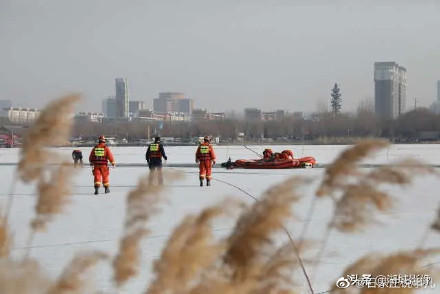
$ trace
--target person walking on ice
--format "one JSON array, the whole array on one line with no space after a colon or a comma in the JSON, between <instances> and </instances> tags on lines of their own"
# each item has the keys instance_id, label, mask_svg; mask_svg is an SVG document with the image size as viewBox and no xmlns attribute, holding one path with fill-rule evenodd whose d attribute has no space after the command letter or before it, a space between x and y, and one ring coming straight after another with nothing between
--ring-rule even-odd
<instances>
[{"instance_id":1,"label":"person walking on ice","mask_svg":"<svg viewBox=\"0 0 440 294\"><path fill-rule=\"evenodd\" d=\"M160 136L157 136L152 144L149 145L146 152L146 159L148 163L150 171L148 180L149 184L153 184L154 176L157 173L158 181L159 185L163 185L162 164L162 156L167 161L167 157L165 153L164 148L160 140Z\"/></svg>"},{"instance_id":2,"label":"person walking on ice","mask_svg":"<svg viewBox=\"0 0 440 294\"><path fill-rule=\"evenodd\" d=\"M214 150L210 142L210 137L205 135L204 141L197 149L195 156L195 162L199 164L199 173L200 185L202 188L205 177L206 179L206 185L209 186L212 178L212 165L215 165L216 161L215 162L216 158Z\"/></svg>"},{"instance_id":3,"label":"person walking on ice","mask_svg":"<svg viewBox=\"0 0 440 294\"><path fill-rule=\"evenodd\" d=\"M93 166L94 183L95 191L94 195L97 195L99 191L101 184L101 179L103 185L105 188L105 193L110 193L109 184L109 168L107 164L108 160L112 165L114 169L115 165L115 161L111 151L106 145L106 139L102 134L98 139L98 143L92 150L89 156L89 161L91 166Z\"/></svg>"}]
</instances>

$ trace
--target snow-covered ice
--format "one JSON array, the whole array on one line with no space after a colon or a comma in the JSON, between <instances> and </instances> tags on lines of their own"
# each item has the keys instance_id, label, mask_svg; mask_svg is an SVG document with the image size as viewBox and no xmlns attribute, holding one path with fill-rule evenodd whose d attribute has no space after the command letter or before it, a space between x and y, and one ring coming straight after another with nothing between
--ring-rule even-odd
<instances>
[{"instance_id":1,"label":"snow-covered ice","mask_svg":"<svg viewBox=\"0 0 440 294\"><path fill-rule=\"evenodd\" d=\"M294 208L297 216L285 225L294 237L300 233L316 188L322 178L324 169L254 170L228 170L217 167L213 171L214 180L211 187L198 187L197 168L172 168L168 169L180 170L186 175L183 179L170 183L165 179L166 190L161 206L162 212L148 222L151 232L142 243L142 267L140 275L124 286L124 293L143 293L151 276L151 267L155 258L159 257L163 245L173 228L186 214L198 212L206 206L218 203L228 196L252 204L254 200L235 186L258 198L265 189L293 175L303 175L313 178L312 185L299 189L304 199ZM148 167L118 167L110 173L111 193L106 195L93 196L93 180L91 170L87 164L74 175L73 197L64 214L57 216L48 227L48 231L37 235L32 245L31 256L37 258L51 275L56 275L76 252L99 249L111 253L116 252L125 214L125 197L128 191L136 186L139 177L148 173ZM328 245L313 282L315 293L328 290L341 275L346 266L365 254L384 253L400 250L411 250L416 248L418 242L433 220L440 201L438 196L439 178L432 176L417 177L412 185L402 188L388 186L384 188L396 198L396 205L389 211L378 216L381 222L368 227L362 232L354 234L344 234L332 231ZM10 221L14 234L14 244L13 255L18 258L23 256L29 232L29 221L34 215L33 207L35 203L34 186L20 183L14 189L14 200ZM440 144L420 145L393 145L366 159L364 163L384 164L410 157L435 165L440 165ZM271 146L274 151L293 149L295 157L314 156L318 163L331 163L346 146L316 145L306 145L286 146ZM0 149L0 205L4 206L19 156L19 149ZM324 199L319 201L312 218L307 237L320 241L332 212L331 201ZM145 163L145 147L111 147L117 163ZM215 146L218 165L229 157L234 160L240 158L256 158L256 154L241 146ZM165 147L170 163L194 163L195 146L180 147ZM110 267L102 263L95 272L98 285L106 293L112 293ZM215 235L221 236L229 232L235 224L230 220L222 220L214 224ZM440 240L434 231L427 240L426 247L436 246ZM69 158L73 148L59 148L56 150ZM260 154L265 146L247 146ZM308 293L303 277L298 273L299 280L304 284L303 293ZM80 148L86 158L92 148ZM440 262L434 258L430 263Z\"/></svg>"}]
</instances>

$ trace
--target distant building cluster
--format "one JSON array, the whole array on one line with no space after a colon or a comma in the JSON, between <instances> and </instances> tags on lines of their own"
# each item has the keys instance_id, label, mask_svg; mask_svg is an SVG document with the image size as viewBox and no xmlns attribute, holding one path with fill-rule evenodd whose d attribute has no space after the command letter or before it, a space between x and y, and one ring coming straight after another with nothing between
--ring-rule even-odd
<instances>
[{"instance_id":1,"label":"distant building cluster","mask_svg":"<svg viewBox=\"0 0 440 294\"><path fill-rule=\"evenodd\" d=\"M26 123L30 123L35 121L38 117L40 113L40 110L32 108L12 107L12 102L9 100L0 100L0 117L7 118L10 122L19 124Z\"/></svg>"},{"instance_id":2,"label":"distant building cluster","mask_svg":"<svg viewBox=\"0 0 440 294\"><path fill-rule=\"evenodd\" d=\"M140 110L138 115L137 120L144 121L189 121L192 119L191 118L188 114L179 112L175 112L161 113L146 109L147 110Z\"/></svg>"},{"instance_id":3,"label":"distant building cluster","mask_svg":"<svg viewBox=\"0 0 440 294\"><path fill-rule=\"evenodd\" d=\"M286 112L283 110L279 110L271 112L264 112L257 108L245 108L245 121L251 122L258 121L278 121L283 120L286 116Z\"/></svg>"},{"instance_id":4,"label":"distant building cluster","mask_svg":"<svg viewBox=\"0 0 440 294\"><path fill-rule=\"evenodd\" d=\"M181 113L185 113L191 116L193 109L193 100L185 97L184 93L174 92L162 92L164 93L159 93L159 97L153 100L153 108L155 112L164 113L172 112Z\"/></svg>"},{"instance_id":5,"label":"distant building cluster","mask_svg":"<svg viewBox=\"0 0 440 294\"><path fill-rule=\"evenodd\" d=\"M376 62L374 65L375 98L375 114L384 118L394 119L404 113L406 100L406 69L394 62Z\"/></svg>"},{"instance_id":6,"label":"distant building cluster","mask_svg":"<svg viewBox=\"0 0 440 294\"><path fill-rule=\"evenodd\" d=\"M110 120L129 120L152 121L177 121L224 120L226 114L222 113L212 113L198 108L194 114L194 106L193 99L186 97L184 93L178 92L160 92L158 98L153 99L153 110L145 108L145 101L131 101L129 95L127 80L123 78L118 78L115 80L116 90L116 96L110 96L102 101L102 111L104 115L101 121ZM85 117L83 113L81 117Z\"/></svg>"},{"instance_id":7,"label":"distant building cluster","mask_svg":"<svg viewBox=\"0 0 440 294\"><path fill-rule=\"evenodd\" d=\"M204 109L195 109L193 112L192 116L192 120L196 122L207 121L224 121L225 119L225 113L221 112L219 113L209 112L208 110Z\"/></svg>"},{"instance_id":8,"label":"distant building cluster","mask_svg":"<svg viewBox=\"0 0 440 294\"><path fill-rule=\"evenodd\" d=\"M102 122L104 118L104 114L100 113L88 112L82 112L75 114L75 116L74 117L76 121L81 122Z\"/></svg>"},{"instance_id":9,"label":"distant building cluster","mask_svg":"<svg viewBox=\"0 0 440 294\"><path fill-rule=\"evenodd\" d=\"M197 122L208 121L223 121L226 117L224 112L212 112L206 109L194 108L193 99L187 97L181 92L160 92L157 98L153 99L153 109L147 109L145 101L130 100L128 83L126 78L115 78L115 94L102 100L102 113L90 112L81 112L74 115L76 121L100 122L117 120L126 121L138 120L143 121L193 121ZM376 115L384 118L395 119L405 112L407 80L406 75L406 69L395 62L374 62L374 71L375 93L374 106ZM11 100L0 100L0 117L7 118L14 123L26 123L33 122L41 112L35 108L13 107ZM304 112L288 113L284 110L280 110L265 112L257 108L244 108L244 119L249 122L262 121L281 121L287 116L300 119L304 118ZM434 112L440 115L440 80L436 83L437 93L437 99L429 108Z\"/></svg>"}]
</instances>

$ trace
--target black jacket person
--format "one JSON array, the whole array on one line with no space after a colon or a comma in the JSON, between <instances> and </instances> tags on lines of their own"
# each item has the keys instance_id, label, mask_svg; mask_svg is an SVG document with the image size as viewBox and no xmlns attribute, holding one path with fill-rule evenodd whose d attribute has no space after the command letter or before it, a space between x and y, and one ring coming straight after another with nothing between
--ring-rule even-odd
<instances>
[{"instance_id":1,"label":"black jacket person","mask_svg":"<svg viewBox=\"0 0 440 294\"><path fill-rule=\"evenodd\" d=\"M160 141L160 137L156 137L154 143L150 144L148 147L146 154L146 159L148 163L150 171L149 180L150 184L153 180L155 170L156 171L158 171L159 180L159 184L163 184L162 170L161 172L162 164L162 156L167 161L167 157L165 153L164 148L161 142Z\"/></svg>"}]
</instances>

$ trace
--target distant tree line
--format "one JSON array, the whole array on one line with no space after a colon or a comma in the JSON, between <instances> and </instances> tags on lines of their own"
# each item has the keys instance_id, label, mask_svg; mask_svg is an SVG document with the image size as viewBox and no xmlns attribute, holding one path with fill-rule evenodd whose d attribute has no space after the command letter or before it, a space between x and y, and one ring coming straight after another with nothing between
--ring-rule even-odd
<instances>
[{"instance_id":1,"label":"distant tree line","mask_svg":"<svg viewBox=\"0 0 440 294\"><path fill-rule=\"evenodd\" d=\"M254 142L260 142L268 139L290 141L300 141L309 140L313 141L328 140L340 140L345 141L368 137L379 137L388 138L393 141L400 141L405 142L416 141L419 137L421 132L440 131L440 115L436 115L425 108L419 108L404 114L395 120L381 119L375 116L371 109L359 109L356 115L352 114L329 112L316 113L307 119L302 118L288 117L279 121L256 121L252 122L232 119L221 121L185 122L121 122L103 123L79 122L74 125L73 136L80 136L86 139L92 139L101 134L122 138L132 141L152 137L157 134L167 137L178 137L183 139L203 136L207 134L220 137L223 142L236 142L240 133L244 134L243 140Z\"/></svg>"}]
</instances>

